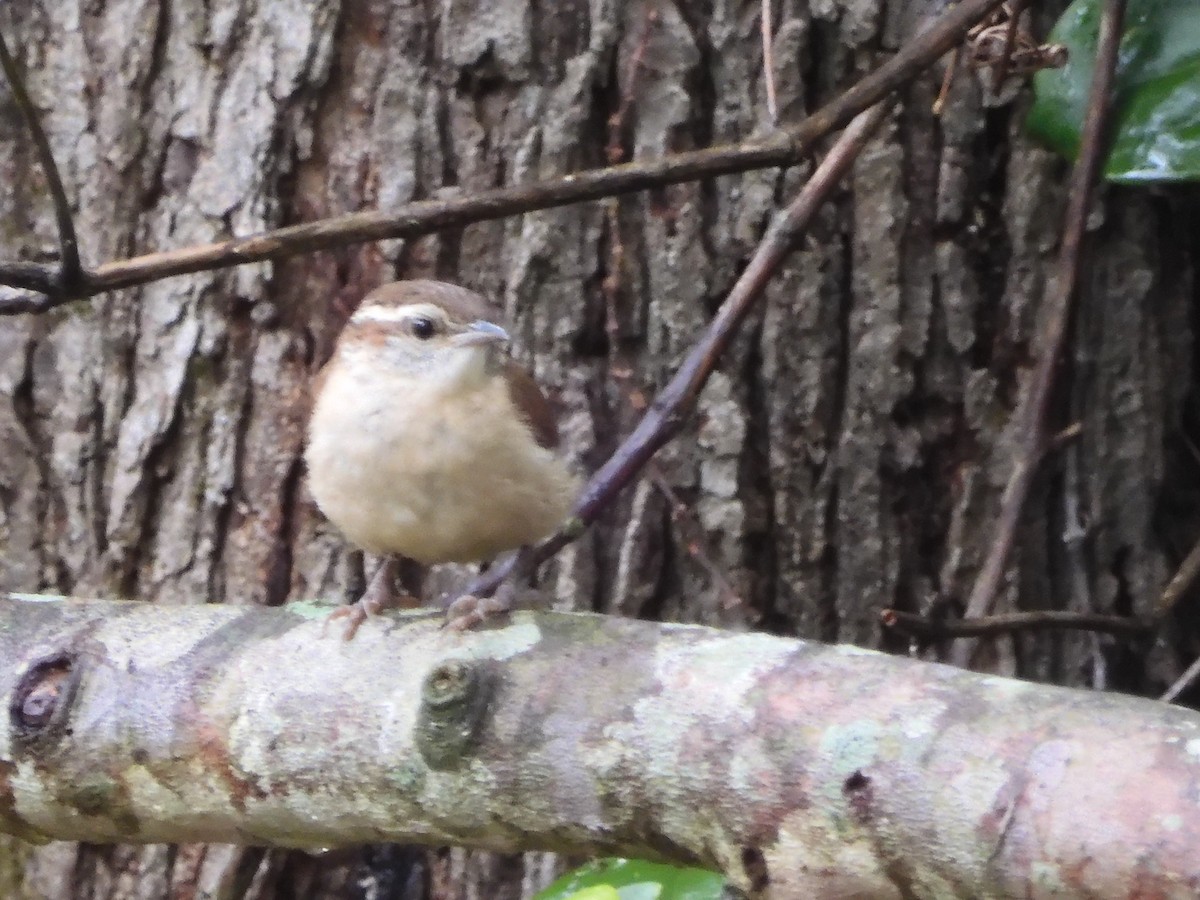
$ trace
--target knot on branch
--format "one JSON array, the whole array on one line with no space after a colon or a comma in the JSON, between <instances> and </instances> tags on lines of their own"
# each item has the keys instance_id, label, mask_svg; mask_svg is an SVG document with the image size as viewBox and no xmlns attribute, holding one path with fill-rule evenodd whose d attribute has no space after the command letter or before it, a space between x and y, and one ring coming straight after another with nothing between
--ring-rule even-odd
<instances>
[{"instance_id":1,"label":"knot on branch","mask_svg":"<svg viewBox=\"0 0 1200 900\"><path fill-rule=\"evenodd\" d=\"M9 722L13 737L14 747L27 751L52 746L66 732L72 702L78 683L79 677L72 658L66 654L58 653L34 662L20 678L9 704Z\"/></svg>"},{"instance_id":2,"label":"knot on branch","mask_svg":"<svg viewBox=\"0 0 1200 900\"><path fill-rule=\"evenodd\" d=\"M423 759L432 770L444 770L458 767L475 746L490 706L494 676L490 664L485 661L456 660L439 665L430 672L422 686L422 701L417 724L416 745Z\"/></svg>"}]
</instances>

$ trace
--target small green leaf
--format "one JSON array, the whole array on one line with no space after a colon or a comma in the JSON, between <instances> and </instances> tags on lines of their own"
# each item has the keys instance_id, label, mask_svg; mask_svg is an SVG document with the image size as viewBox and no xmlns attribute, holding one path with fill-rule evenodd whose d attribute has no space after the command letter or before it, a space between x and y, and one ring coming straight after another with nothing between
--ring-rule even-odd
<instances>
[{"instance_id":1,"label":"small green leaf","mask_svg":"<svg viewBox=\"0 0 1200 900\"><path fill-rule=\"evenodd\" d=\"M563 877L535 896L535 900L720 900L725 882L723 876L706 870L690 868L679 868L640 860L608 859L591 863Z\"/></svg>"},{"instance_id":2,"label":"small green leaf","mask_svg":"<svg viewBox=\"0 0 1200 900\"><path fill-rule=\"evenodd\" d=\"M618 891L610 885L599 885L585 888L569 895L568 900L622 900Z\"/></svg>"},{"instance_id":3,"label":"small green leaf","mask_svg":"<svg viewBox=\"0 0 1200 900\"><path fill-rule=\"evenodd\" d=\"M1200 0L1129 0L1114 86L1113 143L1104 174L1109 180L1123 182L1200 180ZM1026 123L1029 131L1069 159L1076 159L1096 54L1102 0L1074 0L1052 31L1047 40L1067 45L1070 55L1066 68L1039 72L1035 79L1035 102Z\"/></svg>"}]
</instances>

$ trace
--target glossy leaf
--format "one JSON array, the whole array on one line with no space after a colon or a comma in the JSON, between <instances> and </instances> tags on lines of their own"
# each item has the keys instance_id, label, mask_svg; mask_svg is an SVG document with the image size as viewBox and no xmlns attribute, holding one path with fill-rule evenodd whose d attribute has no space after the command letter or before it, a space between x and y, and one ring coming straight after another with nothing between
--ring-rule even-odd
<instances>
[{"instance_id":1,"label":"glossy leaf","mask_svg":"<svg viewBox=\"0 0 1200 900\"><path fill-rule=\"evenodd\" d=\"M1129 0L1114 89L1113 144L1104 173L1109 180L1125 182L1200 180L1200 0ZM1026 123L1030 132L1070 159L1076 159L1095 59L1102 0L1074 0L1047 39L1067 46L1070 56L1065 69L1040 71L1035 79L1035 102Z\"/></svg>"},{"instance_id":2,"label":"glossy leaf","mask_svg":"<svg viewBox=\"0 0 1200 900\"><path fill-rule=\"evenodd\" d=\"M608 859L589 864L563 877L535 896L535 900L720 900L724 885L724 876L705 870L692 868L679 868L640 860Z\"/></svg>"}]
</instances>

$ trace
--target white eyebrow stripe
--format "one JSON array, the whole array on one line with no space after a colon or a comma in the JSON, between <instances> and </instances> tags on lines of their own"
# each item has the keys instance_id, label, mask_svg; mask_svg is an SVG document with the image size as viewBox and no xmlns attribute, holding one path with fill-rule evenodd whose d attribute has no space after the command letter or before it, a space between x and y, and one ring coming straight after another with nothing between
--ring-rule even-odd
<instances>
[{"instance_id":1,"label":"white eyebrow stripe","mask_svg":"<svg viewBox=\"0 0 1200 900\"><path fill-rule=\"evenodd\" d=\"M418 316L426 316L439 320L444 319L444 314L441 309L431 304L409 304L398 307L380 306L375 304L358 308L350 319L357 324L366 323L393 323L403 321Z\"/></svg>"}]
</instances>

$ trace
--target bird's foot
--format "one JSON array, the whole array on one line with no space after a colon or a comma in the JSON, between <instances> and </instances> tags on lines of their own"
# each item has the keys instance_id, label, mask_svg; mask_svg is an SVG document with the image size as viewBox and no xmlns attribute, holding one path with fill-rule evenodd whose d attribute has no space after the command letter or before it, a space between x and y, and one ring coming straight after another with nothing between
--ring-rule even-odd
<instances>
[{"instance_id":1,"label":"bird's foot","mask_svg":"<svg viewBox=\"0 0 1200 900\"><path fill-rule=\"evenodd\" d=\"M452 631L466 631L488 620L512 611L516 607L517 590L509 581L501 584L492 596L479 596L469 593L458 597L447 606L446 613L445 628Z\"/></svg>"},{"instance_id":2,"label":"bird's foot","mask_svg":"<svg viewBox=\"0 0 1200 900\"><path fill-rule=\"evenodd\" d=\"M330 624L336 620L342 619L346 620L342 636L343 640L348 641L352 640L363 623L383 610L385 606L380 602L368 599L365 595L355 603L339 607L331 612L325 620L322 629L322 636L327 635Z\"/></svg>"},{"instance_id":3,"label":"bird's foot","mask_svg":"<svg viewBox=\"0 0 1200 900\"><path fill-rule=\"evenodd\" d=\"M508 558L473 581L463 594L451 600L444 600L446 612L444 627L455 632L468 630L488 620L519 608L544 608L550 606L550 599L541 591L529 585L537 567L533 546L523 546Z\"/></svg>"},{"instance_id":4,"label":"bird's foot","mask_svg":"<svg viewBox=\"0 0 1200 900\"><path fill-rule=\"evenodd\" d=\"M453 631L466 631L500 616L521 609L545 609L550 607L552 600L544 591L531 587L520 588L508 581L498 587L492 595L484 596L468 593L457 597L446 606L444 628Z\"/></svg>"},{"instance_id":5,"label":"bird's foot","mask_svg":"<svg viewBox=\"0 0 1200 900\"><path fill-rule=\"evenodd\" d=\"M322 630L322 637L328 632L329 625L335 620L346 619L342 637L344 641L352 640L363 623L388 609L395 608L408 608L420 604L416 599L405 595L398 595L394 589L394 581L400 561L390 557L377 570L360 599L351 605L339 607L331 612L325 620Z\"/></svg>"}]
</instances>

